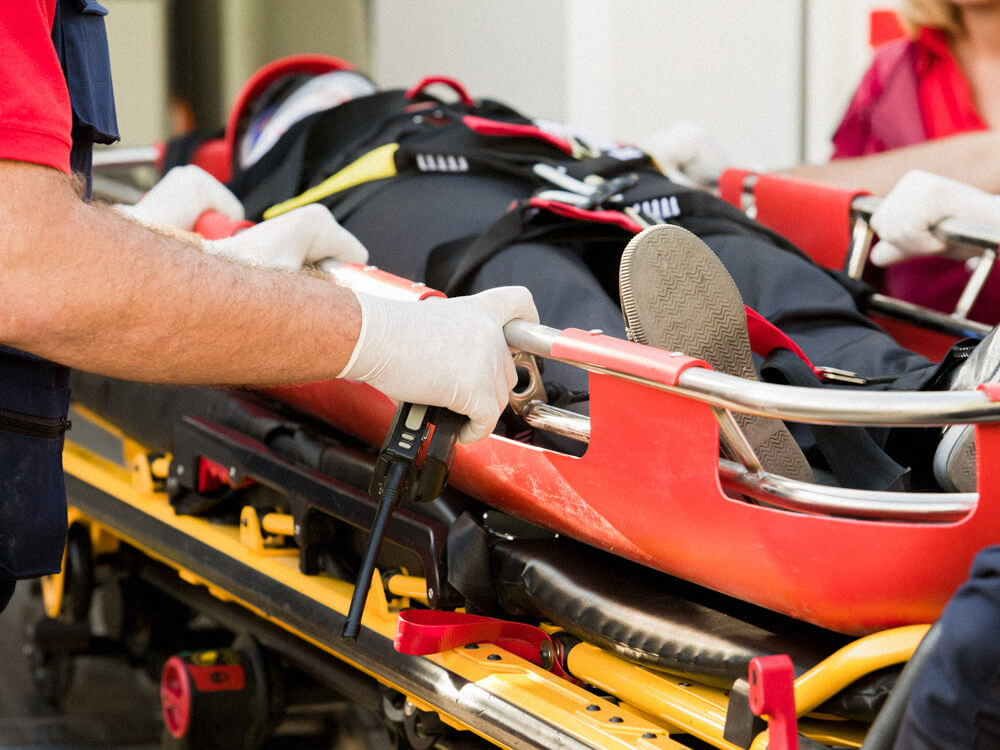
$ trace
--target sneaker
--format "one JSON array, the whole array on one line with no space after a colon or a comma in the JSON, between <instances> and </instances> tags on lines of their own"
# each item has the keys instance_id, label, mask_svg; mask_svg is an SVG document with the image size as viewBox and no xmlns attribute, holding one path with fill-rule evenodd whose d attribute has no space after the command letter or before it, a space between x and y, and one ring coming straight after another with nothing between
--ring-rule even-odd
<instances>
[{"instance_id":1,"label":"sneaker","mask_svg":"<svg viewBox=\"0 0 1000 750\"><path fill-rule=\"evenodd\" d=\"M934 476L945 491L975 492L977 487L974 425L968 424L957 424L945 428L933 459ZM998 328L994 328L975 348L970 355L956 370L949 385L949 390L973 390L981 383L1000 381L1000 336L996 336Z\"/></svg>"},{"instance_id":2,"label":"sneaker","mask_svg":"<svg viewBox=\"0 0 1000 750\"><path fill-rule=\"evenodd\" d=\"M756 381L746 322L745 309L737 287L719 259L698 237L686 230L672 225L657 225L643 230L628 243L620 262L619 287L627 335L633 341L705 360L717 371ZM782 421L733 411L733 415L764 468L767 472L802 481L813 481L813 474L803 453Z\"/></svg>"}]
</instances>

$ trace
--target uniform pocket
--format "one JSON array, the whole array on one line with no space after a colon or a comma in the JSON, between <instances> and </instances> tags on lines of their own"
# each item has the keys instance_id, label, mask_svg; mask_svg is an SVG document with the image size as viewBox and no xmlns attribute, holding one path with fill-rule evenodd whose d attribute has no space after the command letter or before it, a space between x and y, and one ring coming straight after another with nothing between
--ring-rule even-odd
<instances>
[{"instance_id":1,"label":"uniform pocket","mask_svg":"<svg viewBox=\"0 0 1000 750\"><path fill-rule=\"evenodd\" d=\"M50 420L44 420L39 431L32 436L27 429L7 430L0 426L0 577L19 579L51 574L60 570L67 528L67 513L61 456L64 439L62 433L41 435L53 429Z\"/></svg>"},{"instance_id":2,"label":"uniform pocket","mask_svg":"<svg viewBox=\"0 0 1000 750\"><path fill-rule=\"evenodd\" d=\"M69 403L69 369L61 365L0 345L0 578L29 578L54 573L60 570L67 525L67 512L62 460L64 434L70 425L66 419Z\"/></svg>"}]
</instances>

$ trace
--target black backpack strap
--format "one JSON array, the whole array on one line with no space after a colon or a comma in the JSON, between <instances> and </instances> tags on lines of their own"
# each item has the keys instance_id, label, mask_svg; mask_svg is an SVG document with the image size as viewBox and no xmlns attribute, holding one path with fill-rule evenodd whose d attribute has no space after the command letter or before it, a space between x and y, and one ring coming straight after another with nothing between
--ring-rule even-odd
<instances>
[{"instance_id":1,"label":"black backpack strap","mask_svg":"<svg viewBox=\"0 0 1000 750\"><path fill-rule=\"evenodd\" d=\"M463 293L465 285L482 265L509 246L519 242L544 241L555 244L608 242L617 243L622 247L631 233L615 223L597 221L589 222L552 213L538 207L528 199L516 204L481 234L455 239L435 246L428 257L425 280L428 285L450 296Z\"/></svg>"},{"instance_id":2,"label":"black backpack strap","mask_svg":"<svg viewBox=\"0 0 1000 750\"><path fill-rule=\"evenodd\" d=\"M868 429L855 426L835 426L810 424L810 428L818 449L831 471L842 486L870 490L903 489L908 484L909 470L895 462L876 440ZM780 348L771 352L766 359L762 368L762 378L768 382L810 387L824 387L810 367L798 356L788 349Z\"/></svg>"}]
</instances>

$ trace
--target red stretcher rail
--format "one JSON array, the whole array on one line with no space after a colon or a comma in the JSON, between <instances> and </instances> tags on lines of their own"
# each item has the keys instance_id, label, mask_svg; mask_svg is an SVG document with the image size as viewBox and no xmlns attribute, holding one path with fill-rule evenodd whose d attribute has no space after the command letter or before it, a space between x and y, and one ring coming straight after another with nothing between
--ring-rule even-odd
<instances>
[{"instance_id":1,"label":"red stretcher rail","mask_svg":"<svg viewBox=\"0 0 1000 750\"><path fill-rule=\"evenodd\" d=\"M581 368L675 394L716 407L721 418L728 409L794 421L837 425L929 426L966 422L1000 422L1000 404L990 400L998 394L981 391L947 392L835 392L750 381L710 370L701 360L608 337L600 333L570 329L562 330L515 320L504 328L509 346L518 352L561 361ZM813 514L900 521L955 522L975 509L978 497L975 493L914 493L869 491L821 486L787 479L726 460L720 461L720 478L726 488L785 509ZM520 399L514 393L512 403L531 426L587 443L590 437L590 418L548 404L540 400ZM376 268L323 260L318 266L346 285L374 290L375 276L392 277ZM406 282L393 284L392 294L408 290L413 300L426 296L427 286ZM533 382L524 389L539 392Z\"/></svg>"}]
</instances>

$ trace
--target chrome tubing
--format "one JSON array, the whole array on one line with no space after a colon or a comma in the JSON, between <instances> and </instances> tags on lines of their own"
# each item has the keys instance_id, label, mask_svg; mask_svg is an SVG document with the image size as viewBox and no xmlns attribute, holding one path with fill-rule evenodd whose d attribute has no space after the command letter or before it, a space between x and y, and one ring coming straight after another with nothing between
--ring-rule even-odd
<instances>
[{"instance_id":1,"label":"chrome tubing","mask_svg":"<svg viewBox=\"0 0 1000 750\"><path fill-rule=\"evenodd\" d=\"M1000 403L992 403L984 393L977 391L894 392L853 390L849 388L825 389L772 384L740 378L700 367L690 368L681 373L676 387L581 359L561 358L565 363L639 383L656 389L679 394L717 407L786 420L818 424L880 426L934 426L955 423L990 422L1000 421ZM522 321L511 321L504 329L508 343L512 348L551 359L552 345L561 332L555 329Z\"/></svg>"},{"instance_id":2,"label":"chrome tubing","mask_svg":"<svg viewBox=\"0 0 1000 750\"><path fill-rule=\"evenodd\" d=\"M861 490L807 483L755 470L739 463L719 458L719 472L721 484L726 490L776 508L808 514L883 521L949 523L958 521L973 511L978 501L977 493L922 493ZM528 404L522 414L526 421L535 428L585 443L590 441L590 421L588 417L536 401Z\"/></svg>"},{"instance_id":3,"label":"chrome tubing","mask_svg":"<svg viewBox=\"0 0 1000 750\"><path fill-rule=\"evenodd\" d=\"M154 166L160 157L160 152L156 146L141 146L139 147L116 147L95 149L93 155L93 168L95 172L141 167Z\"/></svg>"}]
</instances>

